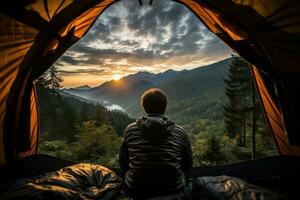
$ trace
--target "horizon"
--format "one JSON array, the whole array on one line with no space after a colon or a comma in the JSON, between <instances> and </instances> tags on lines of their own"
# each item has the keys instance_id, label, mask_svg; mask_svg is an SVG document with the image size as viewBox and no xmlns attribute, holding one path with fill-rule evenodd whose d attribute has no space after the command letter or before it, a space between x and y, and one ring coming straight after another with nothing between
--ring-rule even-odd
<instances>
[{"instance_id":1,"label":"horizon","mask_svg":"<svg viewBox=\"0 0 300 200\"><path fill-rule=\"evenodd\" d=\"M232 52L224 43L207 29L191 11L181 4L170 1L155 1L152 6L143 5L142 8L137 1L123 0L112 5L101 14L84 38L79 41L61 56L55 64L64 80L62 84L64 88L72 88L87 85L94 87L102 84L113 79L117 80L125 76L136 73L140 71L146 71L152 73L160 73L170 69L178 71L185 69L191 69L210 64L223 60L229 57Z\"/></svg>"},{"instance_id":2,"label":"horizon","mask_svg":"<svg viewBox=\"0 0 300 200\"><path fill-rule=\"evenodd\" d=\"M105 83L112 81L119 81L119 80L127 77L131 75L134 75L140 73L148 73L158 75L156 74L164 73L170 70L172 70L178 72L185 70L191 70L195 69L212 65L223 61L227 59L230 59L230 57L227 57L227 58L208 64L207 64L200 66L192 68L179 70L173 69L167 69L164 71L155 73L155 72L144 71L140 71L130 74L125 75L117 79L115 79L112 75L112 79L108 80L97 85L93 86L86 84L80 85L73 87L68 87L68 88L63 86L63 89L73 89L83 87L89 87L93 88L98 87Z\"/></svg>"}]
</instances>

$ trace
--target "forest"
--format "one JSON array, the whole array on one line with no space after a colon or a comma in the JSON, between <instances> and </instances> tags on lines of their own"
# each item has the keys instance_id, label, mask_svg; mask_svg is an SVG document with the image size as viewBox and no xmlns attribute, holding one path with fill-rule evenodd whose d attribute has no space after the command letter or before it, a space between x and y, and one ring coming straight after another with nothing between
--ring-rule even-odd
<instances>
[{"instance_id":1,"label":"forest","mask_svg":"<svg viewBox=\"0 0 300 200\"><path fill-rule=\"evenodd\" d=\"M62 91L62 79L55 65L52 65L48 71L36 81L36 87L38 96L40 120L40 136L38 149L39 153L51 155L61 158L78 162L92 162L104 165L110 167L118 167L118 157L120 144L122 140L123 132L127 125L136 120L121 111L112 111L99 104L89 103L81 101L74 97L65 95ZM252 79L250 64L237 55L233 55L229 66L228 75L224 80L224 89L223 91L225 99L220 99L216 102L220 104L222 109L217 111L223 115L223 122L211 123L218 112L209 114L207 119L200 119L192 115L193 127L186 127L186 130L192 144L193 157L195 166L219 165L268 156L277 154L277 150L262 111L254 83ZM215 102L216 94L213 92L208 94L208 98ZM178 112L175 116L181 116ZM183 104L175 106L186 106ZM214 102L211 106L216 106Z\"/></svg>"}]
</instances>

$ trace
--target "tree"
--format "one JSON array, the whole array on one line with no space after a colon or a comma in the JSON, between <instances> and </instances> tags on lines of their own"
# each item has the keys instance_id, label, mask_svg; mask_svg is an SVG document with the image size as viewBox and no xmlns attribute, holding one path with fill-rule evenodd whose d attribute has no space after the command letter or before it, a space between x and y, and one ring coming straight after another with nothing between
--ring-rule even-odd
<instances>
[{"instance_id":1,"label":"tree","mask_svg":"<svg viewBox=\"0 0 300 200\"><path fill-rule=\"evenodd\" d=\"M215 165L220 164L225 160L226 160L224 152L223 153L220 137L214 134L204 134L206 135L202 135L196 139L195 138L191 141L196 141L191 145L193 145L193 149L194 159L195 164L206 165Z\"/></svg>"},{"instance_id":2,"label":"tree","mask_svg":"<svg viewBox=\"0 0 300 200\"><path fill-rule=\"evenodd\" d=\"M61 89L62 87L61 83L63 80L60 75L55 65L53 65L49 68L48 72L49 76L49 83L48 83L50 88L57 91Z\"/></svg>"},{"instance_id":3,"label":"tree","mask_svg":"<svg viewBox=\"0 0 300 200\"><path fill-rule=\"evenodd\" d=\"M49 74L45 73L43 74L35 81L38 94L43 95L44 95L46 89L49 89L48 75Z\"/></svg>"},{"instance_id":4,"label":"tree","mask_svg":"<svg viewBox=\"0 0 300 200\"><path fill-rule=\"evenodd\" d=\"M204 155L205 158L211 162L215 162L217 163L221 161L224 157L222 150L221 152L220 138L219 138L213 134L211 134L208 138L207 143L208 149L207 149L205 154Z\"/></svg>"},{"instance_id":5,"label":"tree","mask_svg":"<svg viewBox=\"0 0 300 200\"><path fill-rule=\"evenodd\" d=\"M42 126L40 131L46 131L51 139L59 139L62 133L62 129L59 122L63 119L64 111L63 104L59 90L62 88L61 82L63 81L55 65L52 65L47 71L36 80L36 86L38 95L40 111L41 121Z\"/></svg>"},{"instance_id":6,"label":"tree","mask_svg":"<svg viewBox=\"0 0 300 200\"><path fill-rule=\"evenodd\" d=\"M274 148L274 143L270 146L266 145L264 150L263 148L257 148L259 143L260 147L264 144L269 143L262 140L272 141L265 136L268 131L263 113L260 104L257 92L255 87L255 83L251 75L251 65L244 60L240 57L233 55L233 60L230 66L228 77L225 81L226 85L225 92L228 102L224 107L225 124L228 134L229 138L236 138L239 147L246 147L247 149L246 141L250 139L251 145L249 150L242 150L244 153L247 152L251 153L251 158L254 159L258 156L258 152L260 156L268 155L261 151L264 151L275 152L271 149Z\"/></svg>"},{"instance_id":7,"label":"tree","mask_svg":"<svg viewBox=\"0 0 300 200\"><path fill-rule=\"evenodd\" d=\"M43 139L41 139L39 146L39 153L53 156L69 160L73 160L73 152L69 145L63 140L58 140L46 141Z\"/></svg>"},{"instance_id":8,"label":"tree","mask_svg":"<svg viewBox=\"0 0 300 200\"><path fill-rule=\"evenodd\" d=\"M107 113L107 109L103 106L99 104L97 104L96 107L95 117L94 120L95 118L95 123L98 125L100 125L104 123L109 123L108 120Z\"/></svg>"},{"instance_id":9,"label":"tree","mask_svg":"<svg viewBox=\"0 0 300 200\"><path fill-rule=\"evenodd\" d=\"M58 137L61 139L63 139L70 143L71 142L75 141L77 132L76 126L77 124L77 116L74 110L66 101L62 101L62 105L60 106L59 113L59 120L57 120L56 124L58 127L58 133L59 133Z\"/></svg>"},{"instance_id":10,"label":"tree","mask_svg":"<svg viewBox=\"0 0 300 200\"><path fill-rule=\"evenodd\" d=\"M77 161L83 161L94 162L111 167L118 167L118 159L119 149L121 142L121 137L119 137L114 129L111 125L104 123L100 125L95 121L90 120L82 123L78 128L77 140L74 144L74 150L77 157Z\"/></svg>"},{"instance_id":11,"label":"tree","mask_svg":"<svg viewBox=\"0 0 300 200\"><path fill-rule=\"evenodd\" d=\"M249 114L250 107L249 106L249 95L252 91L251 90L252 81L251 80L250 66L245 60L238 56L232 55L233 60L230 65L229 71L228 78L224 80L226 85L225 89L225 93L228 99L228 103L224 106L224 110L225 126L227 130L228 136L231 138L237 138L239 147L240 146L246 147L247 119Z\"/></svg>"},{"instance_id":12,"label":"tree","mask_svg":"<svg viewBox=\"0 0 300 200\"><path fill-rule=\"evenodd\" d=\"M117 133L119 136L123 136L125 128L130 124L135 121L135 120L129 117L129 116L122 112L116 110L112 110L107 112L108 119L111 123L111 124L115 129Z\"/></svg>"},{"instance_id":13,"label":"tree","mask_svg":"<svg viewBox=\"0 0 300 200\"><path fill-rule=\"evenodd\" d=\"M49 79L48 80L47 79L50 90L49 96L50 104L54 113L52 114L56 114L57 109L61 106L61 96L59 92L59 91L62 87L61 83L63 80L58 72L56 67L54 66L56 65L52 65L49 69L48 71L48 75Z\"/></svg>"}]
</instances>

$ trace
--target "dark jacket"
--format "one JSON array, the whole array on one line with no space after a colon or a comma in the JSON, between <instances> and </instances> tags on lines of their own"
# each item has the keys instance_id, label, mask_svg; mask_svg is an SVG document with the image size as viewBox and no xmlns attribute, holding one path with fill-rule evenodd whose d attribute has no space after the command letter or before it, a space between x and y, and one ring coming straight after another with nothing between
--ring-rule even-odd
<instances>
[{"instance_id":1,"label":"dark jacket","mask_svg":"<svg viewBox=\"0 0 300 200\"><path fill-rule=\"evenodd\" d=\"M125 184L128 189L134 193L138 192L145 195L148 191L151 195L174 192L179 190L185 185L185 177L184 172L189 170L192 166L192 159L191 146L188 137L183 128L177 125L172 121L166 117L159 115L148 115L140 118L135 122L129 125L124 132L124 139L121 147L119 160Z\"/></svg>"}]
</instances>

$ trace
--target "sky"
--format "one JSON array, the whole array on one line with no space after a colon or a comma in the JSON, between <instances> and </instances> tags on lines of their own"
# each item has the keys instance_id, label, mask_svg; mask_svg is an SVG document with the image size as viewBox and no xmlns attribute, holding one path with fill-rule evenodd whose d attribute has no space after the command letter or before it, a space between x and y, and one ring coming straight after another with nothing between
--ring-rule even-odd
<instances>
[{"instance_id":1,"label":"sky","mask_svg":"<svg viewBox=\"0 0 300 200\"><path fill-rule=\"evenodd\" d=\"M167 0L154 0L152 6L148 5L149 0L143 0L143 6L140 6L138 0L122 0L112 5L103 12L89 31L84 37L67 51L64 54L55 64L58 68L64 81L63 86L67 88L84 85L97 86L108 80L117 79L121 77L141 71L148 71L154 73L162 72L168 69L180 70L185 69L190 69L219 61L230 56L231 50L219 39L210 32L188 8L181 4Z\"/></svg>"}]
</instances>

